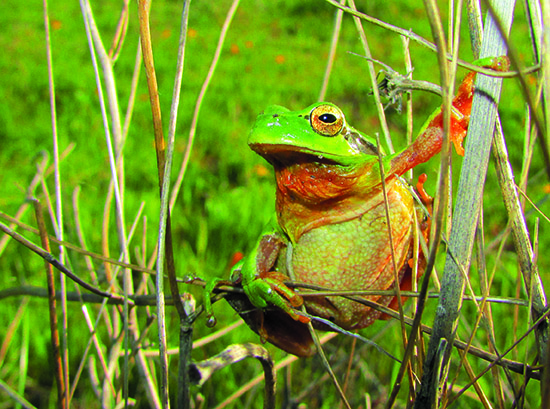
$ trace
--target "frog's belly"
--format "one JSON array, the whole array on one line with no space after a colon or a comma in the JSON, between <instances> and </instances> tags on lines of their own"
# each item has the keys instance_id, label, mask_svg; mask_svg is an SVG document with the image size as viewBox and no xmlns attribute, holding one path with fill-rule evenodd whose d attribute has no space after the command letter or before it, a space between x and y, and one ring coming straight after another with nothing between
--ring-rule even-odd
<instances>
[{"instance_id":1,"label":"frog's belly","mask_svg":"<svg viewBox=\"0 0 550 409\"><path fill-rule=\"evenodd\" d=\"M394 276L385 208L381 194L371 199L372 205L369 211L357 218L346 222L322 226L304 234L295 246L293 257L293 268L296 280L333 289L348 290L384 290L393 288ZM400 269L410 256L409 250L412 240L414 207L412 195L398 182L388 194L390 206L389 210L392 229L392 236L397 268ZM341 327L349 329L366 327L379 317L380 313L363 305L341 297L324 297L312 298L305 299L307 309L311 313L331 320ZM364 298L387 305L392 297L369 296Z\"/></svg>"}]
</instances>

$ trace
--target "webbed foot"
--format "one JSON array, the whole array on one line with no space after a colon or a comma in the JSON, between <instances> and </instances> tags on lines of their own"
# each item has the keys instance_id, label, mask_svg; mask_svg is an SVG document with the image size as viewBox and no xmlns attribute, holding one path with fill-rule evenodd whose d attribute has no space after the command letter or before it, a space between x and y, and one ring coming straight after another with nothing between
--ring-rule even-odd
<instances>
[{"instance_id":1,"label":"webbed foot","mask_svg":"<svg viewBox=\"0 0 550 409\"><path fill-rule=\"evenodd\" d=\"M243 286L245 292L252 304L259 308L266 308L271 304L281 309L295 320L304 323L310 322L309 318L299 313L295 308L299 307L304 304L302 297L283 283L287 277L282 274L275 272L270 272L249 282Z\"/></svg>"}]
</instances>

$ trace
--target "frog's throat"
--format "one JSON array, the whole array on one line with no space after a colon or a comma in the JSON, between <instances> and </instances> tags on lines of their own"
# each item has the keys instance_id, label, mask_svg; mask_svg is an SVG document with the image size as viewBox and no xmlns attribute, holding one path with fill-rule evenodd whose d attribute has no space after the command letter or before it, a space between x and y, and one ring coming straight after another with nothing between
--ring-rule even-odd
<instances>
[{"instance_id":1,"label":"frog's throat","mask_svg":"<svg viewBox=\"0 0 550 409\"><path fill-rule=\"evenodd\" d=\"M367 172L360 171L354 168L346 168L338 165L322 163L312 163L297 163L292 165L275 168L278 195L285 202L301 202L313 205L319 205L328 201L350 195L355 191Z\"/></svg>"},{"instance_id":2,"label":"frog's throat","mask_svg":"<svg viewBox=\"0 0 550 409\"><path fill-rule=\"evenodd\" d=\"M345 222L361 216L380 203L383 199L381 182L372 183L367 187L362 183L357 184L352 188L339 190L339 194L326 197L323 201L320 196L315 196L313 200L309 200L309 196L298 196L295 191L291 192L286 191L279 186L277 190L276 207L279 224L292 243L296 243L302 235L313 229L325 225ZM387 192L406 189L401 181L395 177L391 176L386 179L386 188ZM332 186L330 190L325 188L324 192L334 192L338 189ZM311 190L308 195L312 195Z\"/></svg>"}]
</instances>

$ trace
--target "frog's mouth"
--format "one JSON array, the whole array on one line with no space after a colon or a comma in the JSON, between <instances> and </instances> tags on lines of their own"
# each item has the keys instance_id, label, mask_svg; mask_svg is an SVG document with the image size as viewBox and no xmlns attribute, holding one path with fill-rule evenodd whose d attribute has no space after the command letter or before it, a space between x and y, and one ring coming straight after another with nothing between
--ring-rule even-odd
<instances>
[{"instance_id":1,"label":"frog's mouth","mask_svg":"<svg viewBox=\"0 0 550 409\"><path fill-rule=\"evenodd\" d=\"M297 148L285 145L274 145L258 144L256 145L251 145L251 149L260 155L270 163L271 163L276 171L286 168L297 166L309 165L310 166L320 165L324 167L337 166L342 166L342 164L333 159L327 158L323 153L311 150Z\"/></svg>"},{"instance_id":2,"label":"frog's mouth","mask_svg":"<svg viewBox=\"0 0 550 409\"><path fill-rule=\"evenodd\" d=\"M356 184L358 175L353 168L346 166L331 158L327 158L320 152L281 145L263 145L251 145L252 149L271 163L274 168L278 188L277 193L279 201L289 200L293 202L298 201L312 205L317 205L336 198L342 198L352 191Z\"/></svg>"}]
</instances>

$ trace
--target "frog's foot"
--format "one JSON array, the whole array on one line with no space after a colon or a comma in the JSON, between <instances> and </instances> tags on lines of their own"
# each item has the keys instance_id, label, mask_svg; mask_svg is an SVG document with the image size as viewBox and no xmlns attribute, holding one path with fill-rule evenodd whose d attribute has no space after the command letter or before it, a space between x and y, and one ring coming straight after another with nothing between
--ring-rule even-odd
<instances>
[{"instance_id":1,"label":"frog's foot","mask_svg":"<svg viewBox=\"0 0 550 409\"><path fill-rule=\"evenodd\" d=\"M311 322L309 318L299 313L295 308L300 307L303 303L302 297L285 285L282 280L288 277L276 272L269 272L262 277L255 279L243 286L248 297L252 304L260 308L266 308L271 304L281 309L295 320L304 323Z\"/></svg>"},{"instance_id":2,"label":"frog's foot","mask_svg":"<svg viewBox=\"0 0 550 409\"><path fill-rule=\"evenodd\" d=\"M204 297L204 309L207 317L206 324L208 327L212 327L216 325L216 319L214 316L213 311L212 302L211 298L216 287L220 285L233 285L232 281L223 280L218 278L214 278L208 281L207 281L203 291Z\"/></svg>"}]
</instances>

